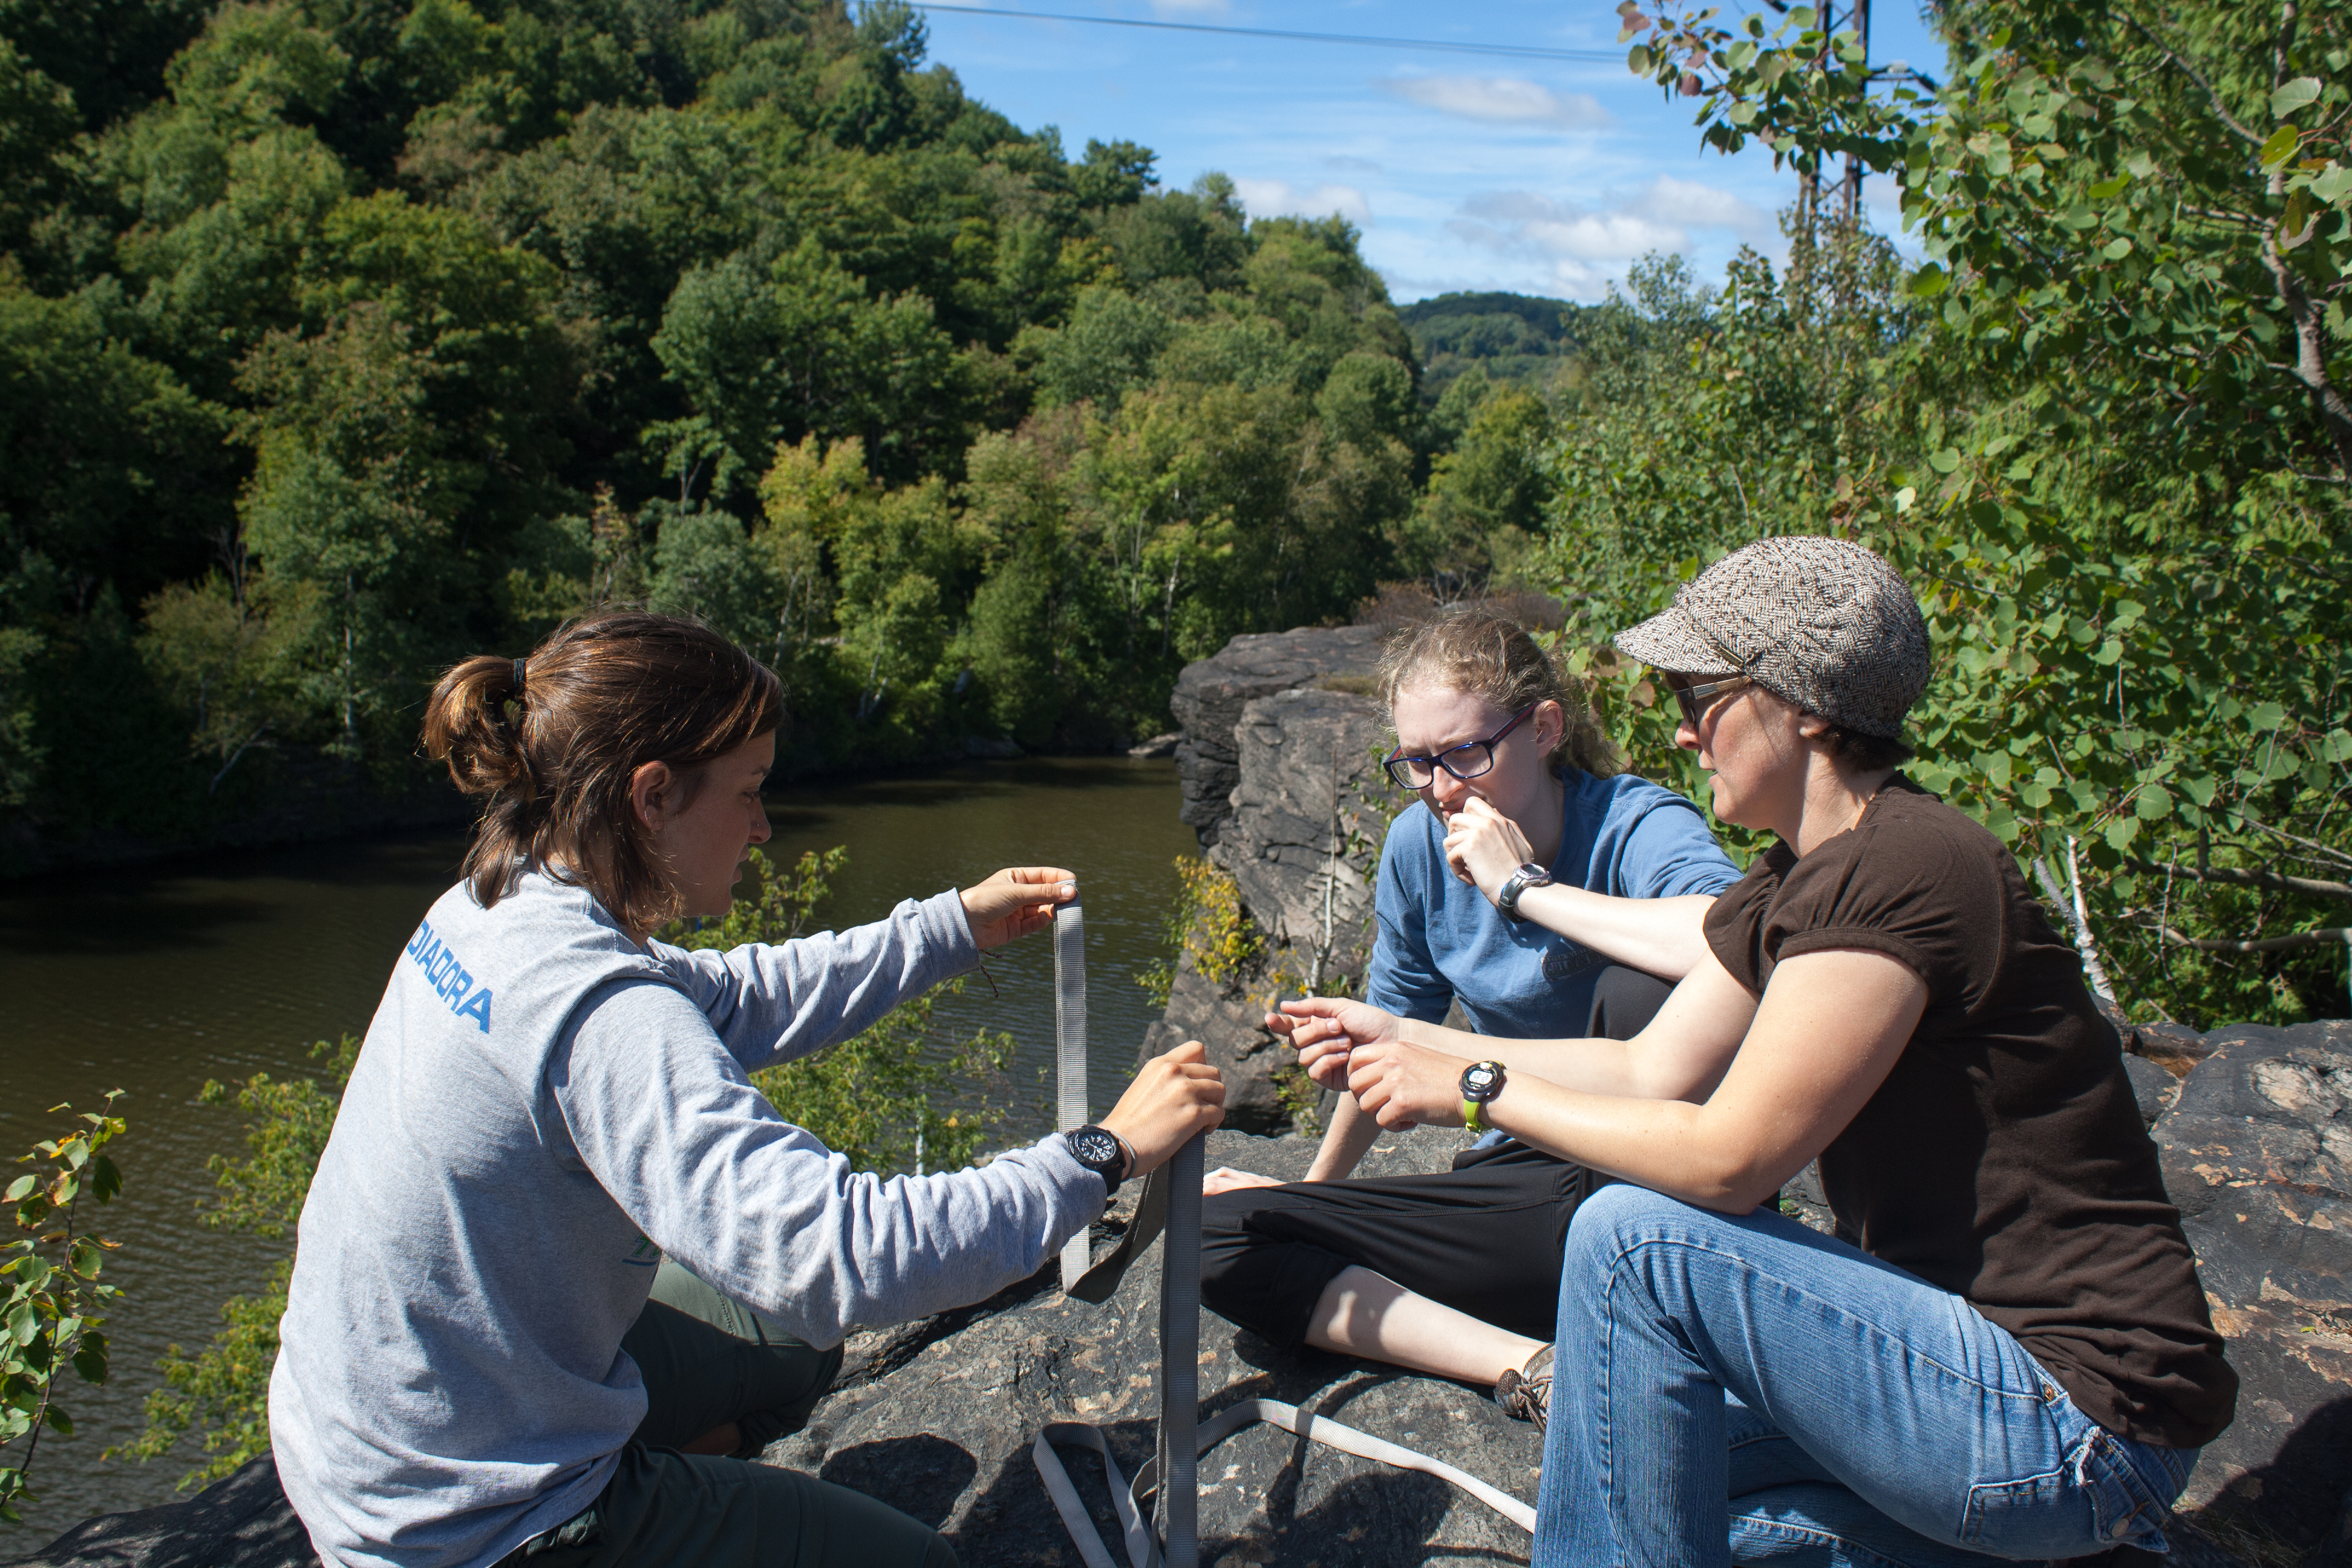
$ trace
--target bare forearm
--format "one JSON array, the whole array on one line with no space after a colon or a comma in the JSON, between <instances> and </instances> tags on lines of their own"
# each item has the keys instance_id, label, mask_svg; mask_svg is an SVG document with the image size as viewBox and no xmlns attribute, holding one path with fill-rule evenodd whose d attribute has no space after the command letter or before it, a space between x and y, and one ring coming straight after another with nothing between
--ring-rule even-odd
<instances>
[{"instance_id":1,"label":"bare forearm","mask_svg":"<svg viewBox=\"0 0 2352 1568\"><path fill-rule=\"evenodd\" d=\"M1627 1042L1603 1038L1569 1038L1547 1040L1516 1040L1478 1035L1433 1025L1410 1023L1401 1036L1413 1044L1470 1060L1500 1061L1512 1074L1532 1076L1559 1086L1595 1095L1644 1097L1657 1091L1637 1070L1638 1059Z\"/></svg>"},{"instance_id":2,"label":"bare forearm","mask_svg":"<svg viewBox=\"0 0 2352 1568\"><path fill-rule=\"evenodd\" d=\"M1336 1100L1331 1123L1304 1180L1310 1182L1341 1180L1349 1176L1383 1130L1373 1118L1361 1110L1353 1096L1342 1090Z\"/></svg>"},{"instance_id":3,"label":"bare forearm","mask_svg":"<svg viewBox=\"0 0 2352 1568\"><path fill-rule=\"evenodd\" d=\"M1791 1172L1767 1170L1756 1142L1722 1125L1707 1106L1682 1101L1623 1098L1575 1091L1538 1079L1513 1077L1503 1093L1485 1109L1483 1119L1528 1145L1700 1206L1729 1214L1746 1214L1777 1189Z\"/></svg>"},{"instance_id":4,"label":"bare forearm","mask_svg":"<svg viewBox=\"0 0 2352 1568\"><path fill-rule=\"evenodd\" d=\"M1616 962L1670 981L1679 981L1696 968L1706 952L1703 919L1714 900L1702 896L1649 899L1617 898L1562 883L1523 890L1517 907L1524 916Z\"/></svg>"}]
</instances>

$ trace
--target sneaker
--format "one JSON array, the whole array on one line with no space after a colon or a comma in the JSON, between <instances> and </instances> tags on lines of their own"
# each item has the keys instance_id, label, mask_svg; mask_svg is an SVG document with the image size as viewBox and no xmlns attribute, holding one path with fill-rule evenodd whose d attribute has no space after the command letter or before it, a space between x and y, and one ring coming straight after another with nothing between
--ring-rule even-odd
<instances>
[{"instance_id":1,"label":"sneaker","mask_svg":"<svg viewBox=\"0 0 2352 1568\"><path fill-rule=\"evenodd\" d=\"M1553 1380L1553 1347L1546 1344L1531 1356L1523 1369L1505 1370L1496 1385L1493 1397L1505 1413L1516 1419L1533 1421L1540 1431L1547 1426L1549 1396Z\"/></svg>"}]
</instances>

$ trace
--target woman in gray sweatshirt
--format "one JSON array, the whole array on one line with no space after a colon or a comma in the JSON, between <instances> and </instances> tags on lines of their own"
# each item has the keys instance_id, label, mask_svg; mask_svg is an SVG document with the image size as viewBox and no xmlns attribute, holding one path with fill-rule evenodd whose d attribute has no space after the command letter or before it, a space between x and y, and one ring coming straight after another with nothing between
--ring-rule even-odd
<instances>
[{"instance_id":1,"label":"woman in gray sweatshirt","mask_svg":"<svg viewBox=\"0 0 2352 1568\"><path fill-rule=\"evenodd\" d=\"M271 1439L282 1481L324 1563L347 1568L607 1568L672 1563L942 1568L953 1552L915 1521L837 1486L723 1455L776 1434L780 1401L804 1411L823 1384L782 1389L719 1347L742 1347L648 1297L664 1258L815 1348L835 1347L854 1324L901 1321L979 1300L1034 1272L1100 1213L1118 1180L1152 1168L1222 1115L1223 1088L1194 1044L1149 1063L1094 1137L1055 1134L976 1169L912 1179L862 1174L771 1109L746 1075L858 1033L898 1003L973 965L980 951L1045 928L1072 876L1051 867L1003 871L974 888L903 902L877 924L770 945L690 953L651 940L667 919L724 913L747 848L769 837L759 796L784 711L775 676L707 627L670 617L611 612L562 627L523 661L476 657L446 674L427 705L425 744L484 805L463 880L438 900L396 961L310 1192L270 1395Z\"/></svg>"}]
</instances>

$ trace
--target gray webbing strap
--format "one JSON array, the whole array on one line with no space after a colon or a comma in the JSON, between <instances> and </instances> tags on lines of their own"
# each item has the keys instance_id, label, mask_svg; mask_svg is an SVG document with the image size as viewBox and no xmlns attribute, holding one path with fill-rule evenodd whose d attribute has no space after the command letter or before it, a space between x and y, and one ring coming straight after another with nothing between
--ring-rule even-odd
<instances>
[{"instance_id":1,"label":"gray webbing strap","mask_svg":"<svg viewBox=\"0 0 2352 1568\"><path fill-rule=\"evenodd\" d=\"M1083 917L1078 898L1056 908L1053 923L1055 1022L1057 1049L1056 1129L1066 1132L1087 1124L1089 1120L1087 1070L1087 1006ZM1065 1293L1070 1292L1087 1272L1090 1253L1089 1230L1082 1229L1066 1244L1061 1256L1061 1279Z\"/></svg>"},{"instance_id":2,"label":"gray webbing strap","mask_svg":"<svg viewBox=\"0 0 2352 1568\"><path fill-rule=\"evenodd\" d=\"M1197 1444L1201 1208L1206 1134L1190 1139L1170 1162L1160 1297L1160 1411L1158 1474L1168 1479L1159 1499L1170 1568L1193 1568L1197 1559Z\"/></svg>"},{"instance_id":3,"label":"gray webbing strap","mask_svg":"<svg viewBox=\"0 0 2352 1568\"><path fill-rule=\"evenodd\" d=\"M1160 1462L1154 1458L1129 1483L1110 1455L1100 1428L1087 1423L1047 1424L1033 1445L1033 1460L1087 1568L1118 1568L1098 1536L1054 1445L1088 1447L1103 1458L1115 1513L1120 1521L1130 1568L1160 1568L1158 1546L1146 1521L1147 1500L1158 1487ZM1262 1421L1318 1444L1399 1468L1432 1475L1466 1491L1499 1515L1533 1535L1537 1511L1525 1502L1448 1464L1281 1401L1257 1397L1236 1403L1199 1426L1195 1438L1196 1454L1204 1453L1241 1428Z\"/></svg>"},{"instance_id":4,"label":"gray webbing strap","mask_svg":"<svg viewBox=\"0 0 2352 1568\"><path fill-rule=\"evenodd\" d=\"M1197 1568L1197 1457L1244 1426L1263 1420L1318 1443L1391 1466L1430 1474L1462 1488L1532 1535L1536 1513L1526 1503L1447 1464L1276 1400L1240 1401L1203 1425L1198 1424L1198 1369L1200 1224L1206 1135L1197 1136L1147 1178L1136 1212L1118 1247L1095 1263L1086 1229L1071 1239L1060 1256L1065 1295L1097 1305L1110 1299L1132 1262L1165 1230L1160 1316L1161 1406L1157 1455L1129 1485L1121 1474L1098 1427L1084 1423L1049 1423L1033 1444L1033 1461L1087 1568L1116 1568L1053 1445L1063 1442L1089 1447L1102 1457L1130 1568ZM1057 1050L1057 1125L1066 1131L1088 1122L1083 924L1075 899L1056 910L1054 933ZM1156 1533L1147 1521L1144 1499L1156 1493L1162 1531Z\"/></svg>"}]
</instances>

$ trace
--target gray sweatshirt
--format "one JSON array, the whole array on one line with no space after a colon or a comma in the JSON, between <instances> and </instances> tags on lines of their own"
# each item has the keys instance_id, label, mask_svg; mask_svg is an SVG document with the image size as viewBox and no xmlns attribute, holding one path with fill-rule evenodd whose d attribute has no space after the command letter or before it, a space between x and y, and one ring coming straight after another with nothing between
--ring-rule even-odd
<instances>
[{"instance_id":1,"label":"gray sweatshirt","mask_svg":"<svg viewBox=\"0 0 2352 1568\"><path fill-rule=\"evenodd\" d=\"M441 896L399 960L369 1031L299 1223L299 1252L270 1388L270 1435L283 1486L326 1564L422 1568L488 1564L593 1501L647 1405L638 1370L618 1345L645 1304L662 1254L819 1347L838 1343L853 1324L902 1321L980 1299L1034 1272L1104 1208L1104 1185L1054 1137L972 1170L913 1179L864 1175L772 1110L745 1074L858 1033L896 1004L971 965L977 953L955 893L900 904L884 922L721 954L635 945L588 893L534 872L488 911L463 884Z\"/></svg>"}]
</instances>

